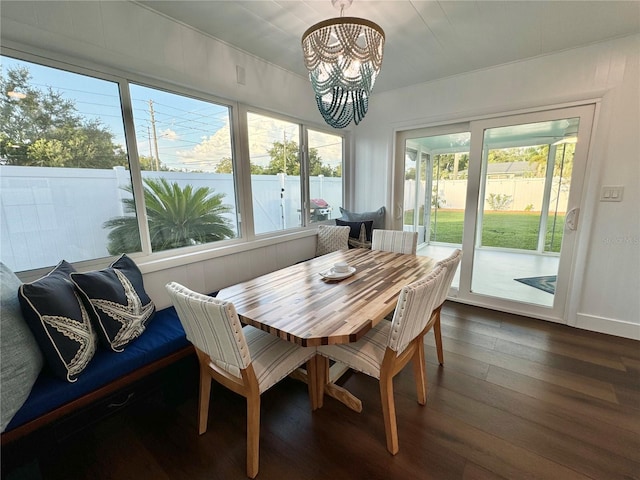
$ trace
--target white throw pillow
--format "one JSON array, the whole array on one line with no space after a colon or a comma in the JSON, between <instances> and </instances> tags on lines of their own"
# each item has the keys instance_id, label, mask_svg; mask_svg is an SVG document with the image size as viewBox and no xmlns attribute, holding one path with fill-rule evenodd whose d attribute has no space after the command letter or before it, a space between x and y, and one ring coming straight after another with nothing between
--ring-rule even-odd
<instances>
[{"instance_id":1,"label":"white throw pillow","mask_svg":"<svg viewBox=\"0 0 640 480\"><path fill-rule=\"evenodd\" d=\"M33 335L23 317L18 298L18 291L22 281L4 264L0 262L0 414L0 431L3 432L15 414L25 402L43 366L43 356Z\"/></svg>"}]
</instances>

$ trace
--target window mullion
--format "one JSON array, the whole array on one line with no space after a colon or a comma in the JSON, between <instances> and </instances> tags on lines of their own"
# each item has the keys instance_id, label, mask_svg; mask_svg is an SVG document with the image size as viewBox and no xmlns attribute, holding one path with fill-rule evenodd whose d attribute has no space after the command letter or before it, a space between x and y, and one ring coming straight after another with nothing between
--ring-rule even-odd
<instances>
[{"instance_id":1,"label":"window mullion","mask_svg":"<svg viewBox=\"0 0 640 480\"><path fill-rule=\"evenodd\" d=\"M301 159L301 166L300 170L301 180L301 192L302 206L301 210L302 218L302 224L307 227L310 223L310 202L309 171L310 173L309 162L308 135L307 127L301 126L300 133L300 150L299 154Z\"/></svg>"},{"instance_id":2,"label":"window mullion","mask_svg":"<svg viewBox=\"0 0 640 480\"><path fill-rule=\"evenodd\" d=\"M142 253L148 255L152 253L151 241L147 218L144 194L144 188L139 160L133 116L129 84L125 79L120 82L120 91L122 110L129 162L133 193L140 236Z\"/></svg>"},{"instance_id":3,"label":"window mullion","mask_svg":"<svg viewBox=\"0 0 640 480\"><path fill-rule=\"evenodd\" d=\"M237 169L238 199L241 216L241 235L247 240L251 240L255 238L255 233L253 217L254 216L252 199L251 176L251 168L248 137L247 132L247 110L244 105L240 105L232 112L234 119L234 125L238 125L234 132L235 166L233 167Z\"/></svg>"}]
</instances>

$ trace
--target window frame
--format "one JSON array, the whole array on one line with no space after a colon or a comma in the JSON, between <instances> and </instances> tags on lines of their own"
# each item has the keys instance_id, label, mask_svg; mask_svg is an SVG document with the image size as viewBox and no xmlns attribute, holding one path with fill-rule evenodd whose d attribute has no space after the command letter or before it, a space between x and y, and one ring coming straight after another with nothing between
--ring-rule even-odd
<instances>
[{"instance_id":1,"label":"window frame","mask_svg":"<svg viewBox=\"0 0 640 480\"><path fill-rule=\"evenodd\" d=\"M158 81L154 84L148 81L125 79L127 102L127 109L130 115L122 114L125 118L125 134L130 156L134 153L136 166L136 181L132 178L134 195L142 246L142 252L136 252L137 257L144 256L156 259L172 257L171 252L210 250L212 245L220 245L224 246L242 243L245 237L241 227L241 202L244 197L240 191L241 183L238 178L242 162L239 161L236 147L237 115L237 105L233 102L226 101L210 95L199 96L192 90ZM169 94L184 96L196 100L215 104L228 108L231 134L231 144L233 173L233 178L238 229L238 236L234 238L200 245L177 248L153 252L152 248L146 215L146 208L143 191L144 188L140 166L136 137L133 112L129 86L132 84L151 89L159 90ZM126 120L131 120L131 130L127 130ZM133 167L130 160L133 178ZM133 135L128 135L129 131Z\"/></svg>"},{"instance_id":2,"label":"window frame","mask_svg":"<svg viewBox=\"0 0 640 480\"><path fill-rule=\"evenodd\" d=\"M241 121L244 125L242 132L240 153L245 160L243 164L248 170L245 181L247 182L245 190L249 195L245 198L246 204L245 214L249 241L267 238L276 238L300 231L307 231L316 227L321 224L332 224L333 220L329 219L321 222L311 222L309 210L310 202L309 173L309 157L308 130L334 135L342 137L342 203L344 208L346 193L346 185L345 174L347 162L347 149L348 136L347 132L342 130L331 130L325 127L302 121L293 117L263 109L246 104L239 104L239 114ZM297 124L299 128L298 139L299 150L298 152L301 163L300 170L301 181L302 217L302 225L297 227L257 234L254 230L253 203L251 193L250 151L249 152L248 113L269 117L274 119Z\"/></svg>"}]
</instances>

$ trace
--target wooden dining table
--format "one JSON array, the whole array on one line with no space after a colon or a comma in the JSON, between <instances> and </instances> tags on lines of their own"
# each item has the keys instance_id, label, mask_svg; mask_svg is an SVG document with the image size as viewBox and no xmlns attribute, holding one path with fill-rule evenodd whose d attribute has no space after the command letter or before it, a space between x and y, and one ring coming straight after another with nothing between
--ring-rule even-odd
<instances>
[{"instance_id":1,"label":"wooden dining table","mask_svg":"<svg viewBox=\"0 0 640 480\"><path fill-rule=\"evenodd\" d=\"M357 248L334 252L266 274L221 290L216 298L232 302L242 322L304 347L355 342L393 311L402 287L429 274L436 264L434 258ZM318 356L315 363L320 384L318 389L319 395L325 393L341 401L354 410L361 411L361 402L344 389L333 383L340 373L330 374L327 359ZM323 277L337 262L345 262L355 270L351 276L337 280Z\"/></svg>"}]
</instances>

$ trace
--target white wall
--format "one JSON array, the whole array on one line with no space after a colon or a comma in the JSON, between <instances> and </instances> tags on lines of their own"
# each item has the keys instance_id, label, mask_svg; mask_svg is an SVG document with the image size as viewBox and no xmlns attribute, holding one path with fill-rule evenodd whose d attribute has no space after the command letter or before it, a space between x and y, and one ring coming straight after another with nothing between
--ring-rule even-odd
<instances>
[{"instance_id":1,"label":"white wall","mask_svg":"<svg viewBox=\"0 0 640 480\"><path fill-rule=\"evenodd\" d=\"M591 99L601 99L590 154L590 166L586 183L580 242L578 248L567 322L578 327L640 339L640 107L639 90L640 36L636 35L578 49L487 69L389 92L372 95L367 117L355 131L355 208L362 208L391 203L394 131L466 120L516 110ZM622 203L602 203L597 201L601 185L625 185Z\"/></svg>"}]
</instances>

